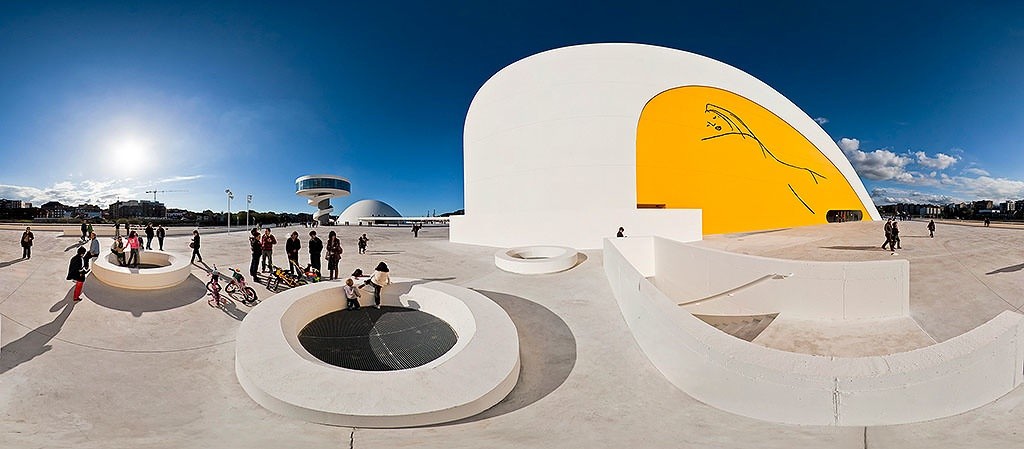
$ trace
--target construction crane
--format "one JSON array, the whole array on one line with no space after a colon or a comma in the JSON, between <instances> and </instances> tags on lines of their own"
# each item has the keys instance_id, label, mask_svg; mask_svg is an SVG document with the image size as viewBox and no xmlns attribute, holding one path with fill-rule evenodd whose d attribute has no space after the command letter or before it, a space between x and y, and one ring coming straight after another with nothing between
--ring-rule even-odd
<instances>
[{"instance_id":1,"label":"construction crane","mask_svg":"<svg viewBox=\"0 0 1024 449\"><path fill-rule=\"evenodd\" d=\"M144 192L148 194L151 193L153 194L153 201L156 202L157 200L157 193L179 192L188 192L188 190L149 190L149 191Z\"/></svg>"}]
</instances>

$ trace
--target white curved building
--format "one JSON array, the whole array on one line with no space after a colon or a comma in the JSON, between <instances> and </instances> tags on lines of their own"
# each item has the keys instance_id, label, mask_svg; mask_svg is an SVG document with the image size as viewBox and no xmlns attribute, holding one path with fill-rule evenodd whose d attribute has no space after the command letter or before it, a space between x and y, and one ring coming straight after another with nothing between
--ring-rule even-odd
<instances>
[{"instance_id":1,"label":"white curved building","mask_svg":"<svg viewBox=\"0 0 1024 449\"><path fill-rule=\"evenodd\" d=\"M336 221L336 224L343 225L356 225L367 221L359 218L376 217L401 217L402 215L395 209L391 206L379 200L365 199L356 202L347 207L339 216Z\"/></svg>"},{"instance_id":2,"label":"white curved building","mask_svg":"<svg viewBox=\"0 0 1024 449\"><path fill-rule=\"evenodd\" d=\"M318 209L312 217L323 225L329 224L329 216L333 209L329 202L331 198L349 196L351 189L350 182L344 178L332 175L309 175L296 178L296 194L307 199L309 205Z\"/></svg>"},{"instance_id":3,"label":"white curved building","mask_svg":"<svg viewBox=\"0 0 1024 449\"><path fill-rule=\"evenodd\" d=\"M877 211L849 161L828 134L797 106L763 82L725 63L684 51L648 45L614 43L565 47L530 56L499 71L480 88L468 110L464 132L465 216L451 218L451 241L501 247L556 245L587 249L599 248L603 237L612 237L621 225L628 235L657 235L680 241L700 240L703 234L742 232L863 219L878 219Z\"/></svg>"}]
</instances>

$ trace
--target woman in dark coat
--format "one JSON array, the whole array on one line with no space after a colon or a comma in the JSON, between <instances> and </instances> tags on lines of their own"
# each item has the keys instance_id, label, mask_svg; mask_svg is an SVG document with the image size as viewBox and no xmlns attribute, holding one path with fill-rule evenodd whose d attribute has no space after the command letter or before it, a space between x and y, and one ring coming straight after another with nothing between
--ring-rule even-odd
<instances>
[{"instance_id":1,"label":"woman in dark coat","mask_svg":"<svg viewBox=\"0 0 1024 449\"><path fill-rule=\"evenodd\" d=\"M331 230L328 236L328 241L326 246L328 267L331 281L338 278L338 264L341 258L342 252L343 250L340 244L340 241L337 237L336 231Z\"/></svg>"},{"instance_id":2,"label":"woman in dark coat","mask_svg":"<svg viewBox=\"0 0 1024 449\"><path fill-rule=\"evenodd\" d=\"M309 234L310 238L308 246L308 249L310 257L310 264L313 269L315 269L318 274L321 272L321 255L324 245L321 239L317 236L315 231L311 231Z\"/></svg>"},{"instance_id":3,"label":"woman in dark coat","mask_svg":"<svg viewBox=\"0 0 1024 449\"><path fill-rule=\"evenodd\" d=\"M21 245L23 248L23 259L31 259L31 248L33 243L34 237L33 233L31 232L30 227L26 227L26 229L21 239Z\"/></svg>"},{"instance_id":4,"label":"woman in dark coat","mask_svg":"<svg viewBox=\"0 0 1024 449\"><path fill-rule=\"evenodd\" d=\"M75 282L73 301L79 301L84 284L87 271L84 269L86 249L83 247L79 247L75 256L70 260L68 272L67 276L67 280L71 280Z\"/></svg>"},{"instance_id":5,"label":"woman in dark coat","mask_svg":"<svg viewBox=\"0 0 1024 449\"><path fill-rule=\"evenodd\" d=\"M193 238L189 245L193 250L192 254L191 263L195 263L197 256L200 262L200 263L204 262L200 253L200 246L201 242L200 235L198 230L193 230Z\"/></svg>"}]
</instances>

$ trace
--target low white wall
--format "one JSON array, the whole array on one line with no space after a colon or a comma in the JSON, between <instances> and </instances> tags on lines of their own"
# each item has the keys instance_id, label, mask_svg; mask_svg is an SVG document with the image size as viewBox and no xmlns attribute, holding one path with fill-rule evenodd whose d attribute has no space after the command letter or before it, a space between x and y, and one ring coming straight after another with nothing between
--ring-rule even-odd
<instances>
[{"instance_id":1,"label":"low white wall","mask_svg":"<svg viewBox=\"0 0 1024 449\"><path fill-rule=\"evenodd\" d=\"M148 268L140 269L119 266L115 255L108 250L105 255L100 256L92 261L91 266L93 276L107 285L126 289L143 290L153 290L173 287L185 281L191 274L191 266L188 259L168 252L153 250L145 250L140 252L140 263L145 264L162 265L158 268ZM127 262L129 255L126 250L125 258Z\"/></svg>"},{"instance_id":2,"label":"low white wall","mask_svg":"<svg viewBox=\"0 0 1024 449\"><path fill-rule=\"evenodd\" d=\"M579 254L576 249L558 246L533 246L499 250L494 254L495 265L502 270L518 274L546 274L560 272L573 268L579 260Z\"/></svg>"},{"instance_id":3,"label":"low white wall","mask_svg":"<svg viewBox=\"0 0 1024 449\"><path fill-rule=\"evenodd\" d=\"M450 217L450 242L497 247L513 247L539 245L566 246L581 249L600 249L602 238L615 236L619 227L625 227L625 235L661 235L680 241L698 241L702 239L702 217L700 209L606 209L599 212L572 210L568 204L565 210L552 211L548 210L540 211L536 214L514 215L501 215L478 213Z\"/></svg>"},{"instance_id":4,"label":"low white wall","mask_svg":"<svg viewBox=\"0 0 1024 449\"><path fill-rule=\"evenodd\" d=\"M520 368L518 336L515 326L502 308L482 295L464 288L437 282L418 284L415 280L393 279L394 283L383 290L386 303L417 309L441 318L452 326L458 336L457 344L441 357L421 366L404 370L376 372L353 370L330 365L311 356L298 342L297 333L313 319L345 307L340 283L320 283L291 289L253 309L240 326L236 343L236 374L243 389L258 403L271 411L302 420L333 425L384 428L418 426L451 421L471 416L486 410L504 398L517 383Z\"/></svg>"},{"instance_id":5,"label":"low white wall","mask_svg":"<svg viewBox=\"0 0 1024 449\"><path fill-rule=\"evenodd\" d=\"M640 348L669 381L691 396L714 407L741 415L769 421L796 424L857 426L898 424L928 420L962 413L995 400L1021 384L1024 367L1024 316L1007 311L966 334L926 348L885 356L850 358L816 356L785 352L750 343L721 332L679 307L633 266L618 246L637 253L638 242L607 239L604 250L605 272L624 317Z\"/></svg>"},{"instance_id":6,"label":"low white wall","mask_svg":"<svg viewBox=\"0 0 1024 449\"><path fill-rule=\"evenodd\" d=\"M785 260L733 253L706 248L654 236L654 283L671 298L681 302L720 294L772 274L793 275L783 279L766 279L710 301L687 306L690 312L700 314L739 315L784 313L789 317L837 320L848 319L871 319L906 316L909 312L909 262L905 260L855 262L832 262Z\"/></svg>"}]
</instances>

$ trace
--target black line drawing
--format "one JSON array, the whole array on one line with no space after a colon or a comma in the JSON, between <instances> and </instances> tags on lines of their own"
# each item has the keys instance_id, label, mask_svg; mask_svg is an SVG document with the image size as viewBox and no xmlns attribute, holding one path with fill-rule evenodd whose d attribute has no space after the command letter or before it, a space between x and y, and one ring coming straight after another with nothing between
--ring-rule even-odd
<instances>
[{"instance_id":1,"label":"black line drawing","mask_svg":"<svg viewBox=\"0 0 1024 449\"><path fill-rule=\"evenodd\" d=\"M714 119L706 121L706 126L711 128L721 133L700 139L704 141L729 136L738 136L743 139L749 138L755 141L761 149L763 158L770 158L782 165L807 172L811 177L815 184L819 184L818 177L827 181L827 177L809 168L795 165L785 162L773 154L771 150L767 148L739 116L725 108L708 102L705 107L705 113L715 114ZM794 195L811 213L816 214L813 210L797 193L791 184L787 184ZM722 125L718 124L718 119L722 119L728 128L724 133Z\"/></svg>"}]
</instances>

